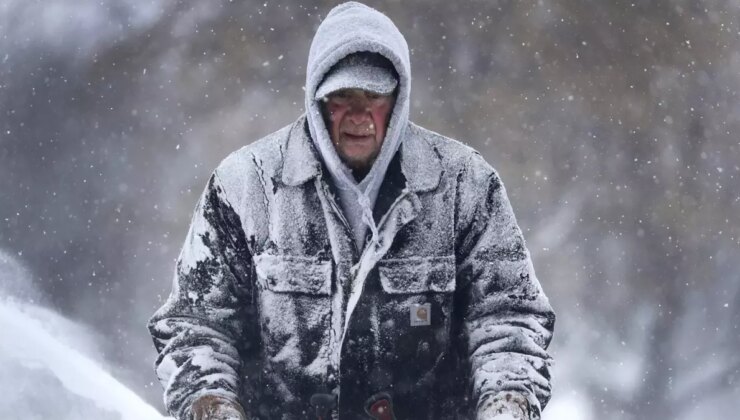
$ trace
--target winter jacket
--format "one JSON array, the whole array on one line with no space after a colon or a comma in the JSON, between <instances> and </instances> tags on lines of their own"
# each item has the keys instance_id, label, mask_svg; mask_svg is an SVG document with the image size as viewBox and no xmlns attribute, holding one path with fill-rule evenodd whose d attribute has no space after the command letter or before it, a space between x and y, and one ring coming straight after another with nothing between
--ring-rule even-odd
<instances>
[{"instance_id":1,"label":"winter jacket","mask_svg":"<svg viewBox=\"0 0 740 420\"><path fill-rule=\"evenodd\" d=\"M159 354L155 369L164 388L167 409L179 418L187 418L190 403L199 395L212 394L241 401L250 419L311 419L310 397L315 393L337 393L339 419L361 418L364 399L379 391L391 392L398 419L471 418L478 403L505 390L519 392L527 399L536 419L549 398L550 358L547 353L555 317L534 273L531 261L498 173L473 149L410 123L397 156L391 162L375 207L380 240L357 254L350 229L334 199L329 178L310 137L305 118L231 154L214 171L196 207L191 226L177 264L172 293L148 324ZM354 310L347 316L354 298Z\"/></svg>"},{"instance_id":2,"label":"winter jacket","mask_svg":"<svg viewBox=\"0 0 740 420\"><path fill-rule=\"evenodd\" d=\"M554 314L536 278L527 249L498 174L474 149L408 122L410 75L407 46L389 19L356 2L335 7L317 32L307 66L306 113L292 124L229 155L213 172L199 201L178 261L171 296L148 323L158 352L156 372L165 389L166 408L178 418L187 419L193 400L207 394L240 401L250 419L301 419L312 418L311 396L318 393L337 395L335 417L343 419L365 418L364 400L381 391L391 395L397 419L474 419L477 406L508 390L525 397L535 419L550 397L550 358L546 351L553 331ZM394 64L400 77L398 95L381 153L363 184L352 181L333 150L313 95L324 73L346 54L364 50L382 53ZM349 186L366 196L362 210L371 225L364 248L359 249L341 191Z\"/></svg>"}]
</instances>

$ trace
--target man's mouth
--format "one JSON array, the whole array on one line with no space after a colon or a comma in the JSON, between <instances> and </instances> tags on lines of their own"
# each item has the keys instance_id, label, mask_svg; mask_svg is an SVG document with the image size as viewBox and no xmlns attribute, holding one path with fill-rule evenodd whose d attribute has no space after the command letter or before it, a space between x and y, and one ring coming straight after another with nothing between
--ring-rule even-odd
<instances>
[{"instance_id":1,"label":"man's mouth","mask_svg":"<svg viewBox=\"0 0 740 420\"><path fill-rule=\"evenodd\" d=\"M345 132L344 134L348 139L353 140L363 140L373 136L373 134L356 134Z\"/></svg>"}]
</instances>

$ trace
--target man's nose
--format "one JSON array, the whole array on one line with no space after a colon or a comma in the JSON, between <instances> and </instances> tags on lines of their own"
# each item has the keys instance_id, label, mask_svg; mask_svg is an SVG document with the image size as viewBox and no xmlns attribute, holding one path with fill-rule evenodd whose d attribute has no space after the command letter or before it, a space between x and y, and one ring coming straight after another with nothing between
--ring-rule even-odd
<instances>
[{"instance_id":1,"label":"man's nose","mask_svg":"<svg viewBox=\"0 0 740 420\"><path fill-rule=\"evenodd\" d=\"M353 102L348 116L350 121L356 125L359 125L366 122L371 119L369 105L367 101L363 100L357 100Z\"/></svg>"}]
</instances>

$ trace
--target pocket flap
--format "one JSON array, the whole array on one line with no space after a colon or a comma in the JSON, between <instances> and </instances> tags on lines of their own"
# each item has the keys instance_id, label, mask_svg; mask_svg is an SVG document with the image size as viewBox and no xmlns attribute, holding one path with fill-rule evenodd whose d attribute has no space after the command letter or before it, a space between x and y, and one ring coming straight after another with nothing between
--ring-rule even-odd
<instances>
[{"instance_id":1,"label":"pocket flap","mask_svg":"<svg viewBox=\"0 0 740 420\"><path fill-rule=\"evenodd\" d=\"M396 294L408 294L434 292L439 293L447 293L455 291L455 256L443 256L441 257L422 257L381 260L378 264L378 269L380 281L383 288L387 293Z\"/></svg>"},{"instance_id":2,"label":"pocket flap","mask_svg":"<svg viewBox=\"0 0 740 420\"><path fill-rule=\"evenodd\" d=\"M263 282L267 289L274 292L297 293L303 293L317 295L331 295L332 262L315 258L279 255L263 255L253 257L258 279Z\"/></svg>"}]
</instances>

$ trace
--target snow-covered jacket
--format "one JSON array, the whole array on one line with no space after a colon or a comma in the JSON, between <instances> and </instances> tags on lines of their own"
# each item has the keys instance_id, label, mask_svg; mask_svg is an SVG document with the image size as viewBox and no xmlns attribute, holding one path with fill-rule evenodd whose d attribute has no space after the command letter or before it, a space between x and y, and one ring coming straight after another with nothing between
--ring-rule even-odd
<instances>
[{"instance_id":1,"label":"snow-covered jacket","mask_svg":"<svg viewBox=\"0 0 740 420\"><path fill-rule=\"evenodd\" d=\"M391 392L398 419L472 418L477 403L504 390L516 390L526 397L536 417L550 395L548 347L555 317L532 268L531 260L498 174L478 153L463 144L409 123L398 154L390 165L374 210L380 239L358 256L350 229L334 199L331 184L309 135L305 118L231 154L214 171L196 207L191 226L177 264L172 293L148 324L159 354L155 369L164 389L167 409L179 418L187 418L190 403L199 395L212 394L239 400L253 419L310 419L310 397L316 393L337 393L340 419L361 418L364 399L379 391Z\"/></svg>"},{"instance_id":2,"label":"snow-covered jacket","mask_svg":"<svg viewBox=\"0 0 740 420\"><path fill-rule=\"evenodd\" d=\"M399 98L388 131L399 140L385 159L370 217L378 232L358 250L352 228L336 198L340 184L336 165L321 148L318 131L325 130L312 106L292 124L231 154L214 170L197 205L177 264L171 296L150 320L149 327L157 350L156 373L165 390L165 405L171 414L186 420L193 400L207 394L239 401L251 419L301 419L312 418L311 396L318 393L337 395L336 419L367 418L363 411L364 402L379 391L390 393L398 419L473 419L478 405L508 390L526 397L535 419L550 397L549 347L555 316L536 278L527 249L498 174L475 150L408 122L408 62L378 47L400 70ZM309 59L319 75L344 56L340 53L327 61ZM312 97L318 83L309 76L306 94ZM363 45L377 46L392 41L380 37ZM354 3L338 9L345 10L363 6Z\"/></svg>"}]
</instances>

